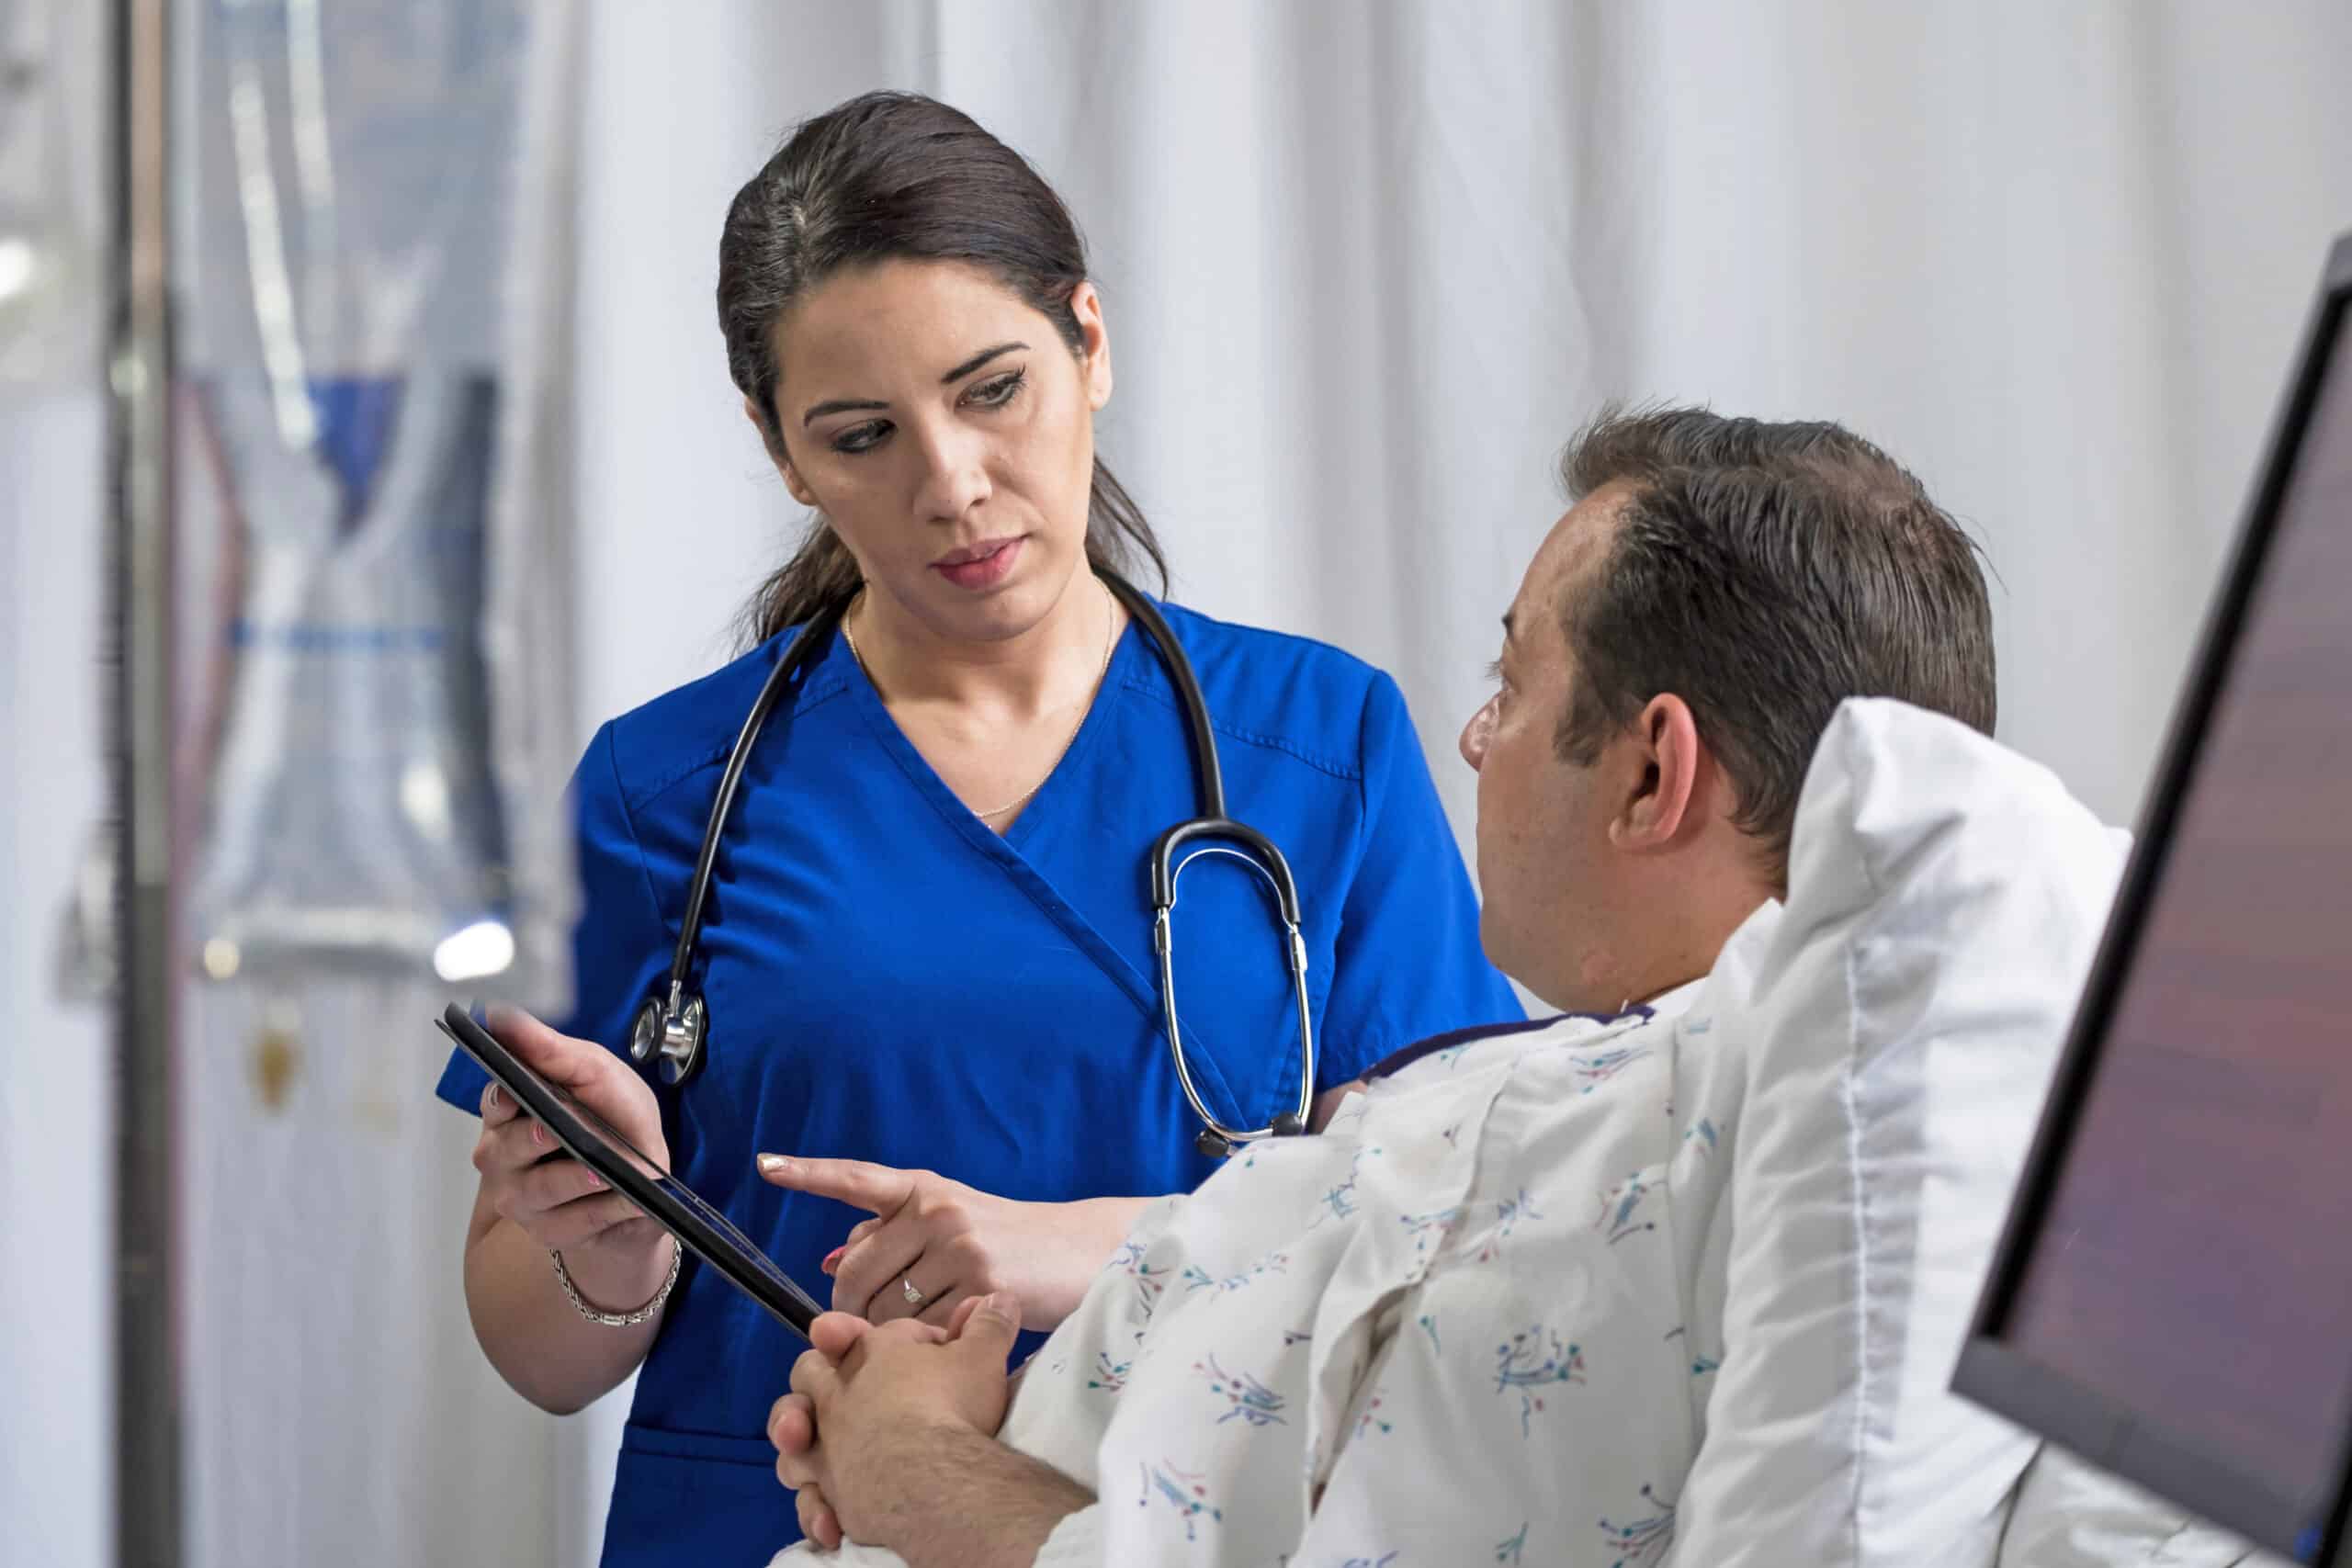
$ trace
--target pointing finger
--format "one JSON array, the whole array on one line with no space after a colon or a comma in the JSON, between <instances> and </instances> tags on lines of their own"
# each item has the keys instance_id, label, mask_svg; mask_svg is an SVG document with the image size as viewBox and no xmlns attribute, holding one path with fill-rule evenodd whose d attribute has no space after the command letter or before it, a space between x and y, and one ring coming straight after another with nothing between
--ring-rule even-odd
<instances>
[{"instance_id":1,"label":"pointing finger","mask_svg":"<svg viewBox=\"0 0 2352 1568\"><path fill-rule=\"evenodd\" d=\"M905 1204L915 1190L915 1176L908 1171L856 1160L800 1158L763 1153L757 1159L761 1175L771 1184L839 1201L880 1215L890 1214Z\"/></svg>"}]
</instances>

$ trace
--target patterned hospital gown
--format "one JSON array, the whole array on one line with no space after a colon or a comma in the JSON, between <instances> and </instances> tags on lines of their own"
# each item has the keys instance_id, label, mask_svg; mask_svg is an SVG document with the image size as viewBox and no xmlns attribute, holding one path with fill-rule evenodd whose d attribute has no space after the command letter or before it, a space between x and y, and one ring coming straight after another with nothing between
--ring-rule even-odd
<instances>
[{"instance_id":1,"label":"patterned hospital gown","mask_svg":"<svg viewBox=\"0 0 2352 1568\"><path fill-rule=\"evenodd\" d=\"M1671 1548L1678 1493L1702 1438L1706 1393L1721 1357L1722 1280L1730 1212L1721 1180L1730 1128L1708 1081L1707 1020L1685 1011L1695 986L1616 1019L1573 1018L1435 1050L1349 1100L1324 1135L1255 1145L1191 1196L1155 1203L1082 1302L1031 1361L1000 1437L1092 1488L1101 1502L1065 1531L1100 1540L1104 1563L1406 1568L1473 1563L1656 1568ZM847 1564L896 1562L889 1554L852 1545L833 1558ZM830 1556L803 1545L777 1561Z\"/></svg>"}]
</instances>

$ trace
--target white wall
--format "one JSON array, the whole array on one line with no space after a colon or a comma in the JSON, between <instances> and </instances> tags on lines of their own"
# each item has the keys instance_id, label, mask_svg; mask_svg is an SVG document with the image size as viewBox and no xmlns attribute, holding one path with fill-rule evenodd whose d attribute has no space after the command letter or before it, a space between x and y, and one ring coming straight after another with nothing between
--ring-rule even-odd
<instances>
[{"instance_id":1,"label":"white wall","mask_svg":"<svg viewBox=\"0 0 2352 1568\"><path fill-rule=\"evenodd\" d=\"M78 1565L104 1561L111 1540L111 1034L102 1010L61 1001L55 983L59 907L105 807L99 667L101 413L90 279L74 309L54 309L34 331L41 363L0 344L0 994L12 998L12 1026L0 1035L0 1562ZM101 19L96 7L54 8L45 17L0 4L0 48L44 55L64 107L63 184L41 188L92 245L99 225L100 148L95 137ZM55 149L19 137L0 148L0 203ZM11 131L47 130L46 122L17 118Z\"/></svg>"},{"instance_id":2,"label":"white wall","mask_svg":"<svg viewBox=\"0 0 2352 1568\"><path fill-rule=\"evenodd\" d=\"M101 1562L110 1537L111 1406L111 1034L99 1010L61 1003L54 986L55 919L104 800L97 663L99 411L96 394L83 390L0 409L0 986L14 1001L15 1022L0 1040L0 1322L13 1325L0 1339L0 1515L6 1562L78 1564Z\"/></svg>"},{"instance_id":3,"label":"white wall","mask_svg":"<svg viewBox=\"0 0 2352 1568\"><path fill-rule=\"evenodd\" d=\"M2352 226L2352 9L2324 0L2240 7L2113 0L1944 0L1914 6L1684 0L1638 6L1206 4L1125 8L989 0L815 11L740 1L681 9L604 4L594 14L582 310L582 466L589 623L606 628L583 671L589 709L604 713L695 673L725 650L725 622L797 518L735 407L710 310L716 230L724 201L793 119L874 85L940 91L1029 153L1072 201L1105 287L1120 382L1102 443L1172 548L1180 594L1206 609L1329 637L1391 667L1404 682L1458 820L1471 803L1451 736L1479 695L1495 616L1555 506L1551 457L1602 396L1705 400L1732 412L1843 418L1908 461L1983 537L1996 570L2006 739L2050 761L2109 816L2131 817L2329 234Z\"/></svg>"}]
</instances>

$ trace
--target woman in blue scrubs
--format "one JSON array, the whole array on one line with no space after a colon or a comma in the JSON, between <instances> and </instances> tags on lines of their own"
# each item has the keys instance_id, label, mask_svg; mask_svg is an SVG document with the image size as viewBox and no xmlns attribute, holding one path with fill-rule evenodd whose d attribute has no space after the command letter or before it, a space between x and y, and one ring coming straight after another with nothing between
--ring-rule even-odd
<instances>
[{"instance_id":1,"label":"woman in blue scrubs","mask_svg":"<svg viewBox=\"0 0 2352 1568\"><path fill-rule=\"evenodd\" d=\"M799 1279L832 1273L840 1308L940 1321L969 1294L1012 1288L1036 1327L1063 1316L1149 1196L1192 1188L1210 1170L1164 1039L1145 863L1155 837L1199 810L1184 713L1166 667L1095 573L1160 559L1144 518L1094 455L1092 418L1112 394L1110 339L1076 230L1057 197L1020 157L958 112L918 96L874 94L807 123L736 197L721 237L718 301L733 378L789 492L818 516L810 539L757 599L757 646L731 664L603 727L574 778L585 911L577 934L578 1008L560 1030L503 1013L499 1032L675 1171ZM641 1366L609 1515L605 1563L759 1562L798 1533L763 1425L799 1344L571 1161L543 1162L545 1134L457 1057L438 1092L483 1116L465 1288L481 1344L511 1384L550 1411L577 1410ZM1520 1012L1479 948L1476 903L1398 691L1385 675L1329 648L1165 607L1214 716L1230 808L1285 852L1302 900L1319 1063L1316 1125L1360 1070L1419 1036ZM1297 1097L1296 1011L1264 897L1250 871L1212 856L1182 882L1177 989L1192 1075L1221 1121L1261 1126ZM710 1017L707 1064L681 1088L656 1087L621 1055L634 1010L665 976L721 766L764 675L820 606L855 593L847 618L753 749L718 855L695 976Z\"/></svg>"}]
</instances>

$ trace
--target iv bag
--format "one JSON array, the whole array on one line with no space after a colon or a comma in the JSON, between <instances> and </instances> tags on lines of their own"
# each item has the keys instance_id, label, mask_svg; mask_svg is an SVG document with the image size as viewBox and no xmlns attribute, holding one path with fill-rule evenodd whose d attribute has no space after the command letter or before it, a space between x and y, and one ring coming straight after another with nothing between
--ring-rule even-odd
<instances>
[{"instance_id":1,"label":"iv bag","mask_svg":"<svg viewBox=\"0 0 2352 1568\"><path fill-rule=\"evenodd\" d=\"M498 397L491 375L443 369L313 387L322 435L350 444L346 463L278 443L265 388L225 382L197 389L217 412L224 456L249 496L243 610L228 629L237 678L213 781L214 815L196 903L204 966L216 977L313 961L410 969L430 962L450 981L504 972L513 959L508 856L490 757L492 738L481 641L487 505Z\"/></svg>"},{"instance_id":2,"label":"iv bag","mask_svg":"<svg viewBox=\"0 0 2352 1568\"><path fill-rule=\"evenodd\" d=\"M551 187L518 168L526 143L524 56L534 7L499 0L212 0L198 28L189 325L182 417L197 428L189 482L209 487L231 542L236 606L222 630L226 691L205 781L206 829L189 917L203 972L217 979L342 971L478 981L531 970L526 987L543 1006L561 1000L560 954L574 898L559 818L564 723L569 625L559 510L534 504L528 464L543 443L519 438L516 411L541 397L537 364L516 359L509 301L534 297L515 242Z\"/></svg>"}]
</instances>

